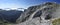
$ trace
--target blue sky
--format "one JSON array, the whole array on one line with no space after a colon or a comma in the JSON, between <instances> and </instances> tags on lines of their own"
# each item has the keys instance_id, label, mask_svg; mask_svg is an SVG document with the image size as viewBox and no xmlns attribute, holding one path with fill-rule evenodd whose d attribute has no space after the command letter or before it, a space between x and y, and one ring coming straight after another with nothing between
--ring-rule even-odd
<instances>
[{"instance_id":1,"label":"blue sky","mask_svg":"<svg viewBox=\"0 0 60 25\"><path fill-rule=\"evenodd\" d=\"M0 8L4 8L2 9L7 8L28 8L29 6L36 5L40 4L44 2L55 2L60 3L60 0L0 0Z\"/></svg>"}]
</instances>

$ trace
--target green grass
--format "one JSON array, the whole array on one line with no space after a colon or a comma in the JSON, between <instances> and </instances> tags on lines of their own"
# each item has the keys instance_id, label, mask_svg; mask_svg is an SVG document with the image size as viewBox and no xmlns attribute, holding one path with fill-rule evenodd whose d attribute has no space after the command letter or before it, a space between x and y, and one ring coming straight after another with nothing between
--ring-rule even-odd
<instances>
[{"instance_id":1,"label":"green grass","mask_svg":"<svg viewBox=\"0 0 60 25\"><path fill-rule=\"evenodd\" d=\"M60 18L53 20L52 23L54 25L60 25Z\"/></svg>"}]
</instances>

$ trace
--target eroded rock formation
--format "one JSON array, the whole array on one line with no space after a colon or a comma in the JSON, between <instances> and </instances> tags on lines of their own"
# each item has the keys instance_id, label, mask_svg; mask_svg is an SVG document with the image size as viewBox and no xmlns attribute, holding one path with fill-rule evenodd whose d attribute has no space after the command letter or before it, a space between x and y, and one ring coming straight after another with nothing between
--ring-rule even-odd
<instances>
[{"instance_id":1,"label":"eroded rock formation","mask_svg":"<svg viewBox=\"0 0 60 25\"><path fill-rule=\"evenodd\" d=\"M59 12L60 14L60 4L48 2L47 3L39 4L41 5L32 6L25 10L21 15L16 21L17 24L11 24L11 23L8 25L52 25L52 22L51 21L56 18L59 18L60 16Z\"/></svg>"},{"instance_id":2,"label":"eroded rock formation","mask_svg":"<svg viewBox=\"0 0 60 25\"><path fill-rule=\"evenodd\" d=\"M59 17L58 14L56 15L57 11L58 10L59 13L59 10L58 9L60 9L59 7L60 7L60 4L57 4L57 3L51 3L51 2L48 2L44 4L36 5L36 6L32 6L28 8L24 13L22 13L22 15L20 16L20 18L17 19L17 23L21 23L21 25L51 25L51 20L57 17L56 16L58 16L57 18ZM56 13L55 12L56 12Z\"/></svg>"}]
</instances>

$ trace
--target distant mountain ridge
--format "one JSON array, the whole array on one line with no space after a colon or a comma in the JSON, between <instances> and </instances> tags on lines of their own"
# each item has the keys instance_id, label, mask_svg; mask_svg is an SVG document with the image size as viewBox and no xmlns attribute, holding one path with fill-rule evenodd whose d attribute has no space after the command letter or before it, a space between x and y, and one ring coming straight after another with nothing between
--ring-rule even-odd
<instances>
[{"instance_id":1,"label":"distant mountain ridge","mask_svg":"<svg viewBox=\"0 0 60 25\"><path fill-rule=\"evenodd\" d=\"M3 19L3 22L5 20L9 22L15 23L17 18L19 18L21 14L22 12L23 14L23 11L11 10L10 11L2 10L0 8L0 19Z\"/></svg>"}]
</instances>

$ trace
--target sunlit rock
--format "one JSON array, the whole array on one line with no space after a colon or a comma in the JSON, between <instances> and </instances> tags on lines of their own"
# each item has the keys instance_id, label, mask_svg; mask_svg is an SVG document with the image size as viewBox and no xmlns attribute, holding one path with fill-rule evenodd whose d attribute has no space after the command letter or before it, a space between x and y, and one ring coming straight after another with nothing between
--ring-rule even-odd
<instances>
[{"instance_id":1,"label":"sunlit rock","mask_svg":"<svg viewBox=\"0 0 60 25\"><path fill-rule=\"evenodd\" d=\"M60 4L57 4L57 3L47 2L48 3L40 4L40 5L32 6L28 8L24 13L22 13L22 15L20 16L20 18L17 19L17 22L20 23L19 25L21 24L21 25L53 25L52 22L53 19L58 18L60 17ZM35 23L34 21L36 21ZM37 22L38 20L39 22ZM38 16L38 19L37 19ZM36 19L37 19L37 20ZM38 19L39 19L39 20ZM19 22L18 21L19 21Z\"/></svg>"}]
</instances>

